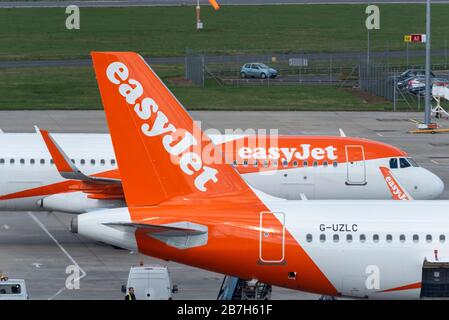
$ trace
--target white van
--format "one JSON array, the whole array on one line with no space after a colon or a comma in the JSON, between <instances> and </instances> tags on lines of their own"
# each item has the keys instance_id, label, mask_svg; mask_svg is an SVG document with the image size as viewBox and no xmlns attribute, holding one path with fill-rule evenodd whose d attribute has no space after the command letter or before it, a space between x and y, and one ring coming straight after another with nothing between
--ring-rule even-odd
<instances>
[{"instance_id":1,"label":"white van","mask_svg":"<svg viewBox=\"0 0 449 320\"><path fill-rule=\"evenodd\" d=\"M126 294L129 287L133 287L136 300L172 300L172 294L178 292L177 286L172 286L168 268L164 266L147 265L149 266L135 266L131 267L129 274L127 285L122 287L122 292Z\"/></svg>"},{"instance_id":2,"label":"white van","mask_svg":"<svg viewBox=\"0 0 449 320\"><path fill-rule=\"evenodd\" d=\"M0 300L28 300L28 295L26 287L25 280L21 279L13 279L3 278L0 281Z\"/></svg>"}]
</instances>

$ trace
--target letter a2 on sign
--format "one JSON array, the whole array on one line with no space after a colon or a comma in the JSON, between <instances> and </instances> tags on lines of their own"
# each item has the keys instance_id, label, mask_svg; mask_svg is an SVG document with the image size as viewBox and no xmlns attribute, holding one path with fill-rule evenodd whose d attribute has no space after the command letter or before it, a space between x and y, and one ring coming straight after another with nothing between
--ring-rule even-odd
<instances>
[{"instance_id":1,"label":"letter a2 on sign","mask_svg":"<svg viewBox=\"0 0 449 320\"><path fill-rule=\"evenodd\" d=\"M65 25L68 30L76 29L80 29L80 11L78 6L74 5L70 5L66 7L65 13L70 15L66 18L66 20Z\"/></svg>"},{"instance_id":2,"label":"letter a2 on sign","mask_svg":"<svg viewBox=\"0 0 449 320\"><path fill-rule=\"evenodd\" d=\"M366 28L369 30L375 29L378 30L380 29L380 10L378 6L376 5L370 5L366 7L365 13L369 15L368 16L365 22Z\"/></svg>"}]
</instances>

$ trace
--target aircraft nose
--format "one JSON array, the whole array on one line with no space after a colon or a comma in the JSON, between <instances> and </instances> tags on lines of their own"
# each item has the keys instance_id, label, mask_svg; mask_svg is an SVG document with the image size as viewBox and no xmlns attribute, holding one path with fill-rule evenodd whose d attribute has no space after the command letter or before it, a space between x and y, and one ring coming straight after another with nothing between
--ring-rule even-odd
<instances>
[{"instance_id":1,"label":"aircraft nose","mask_svg":"<svg viewBox=\"0 0 449 320\"><path fill-rule=\"evenodd\" d=\"M435 180L433 188L433 194L435 197L436 198L440 197L444 191L445 186L443 181L438 176L434 175L434 180Z\"/></svg>"},{"instance_id":2,"label":"aircraft nose","mask_svg":"<svg viewBox=\"0 0 449 320\"><path fill-rule=\"evenodd\" d=\"M442 194L444 190L445 186L442 180L438 176L433 173L429 171L428 170L425 179L427 193L430 199L434 199L439 198Z\"/></svg>"}]
</instances>

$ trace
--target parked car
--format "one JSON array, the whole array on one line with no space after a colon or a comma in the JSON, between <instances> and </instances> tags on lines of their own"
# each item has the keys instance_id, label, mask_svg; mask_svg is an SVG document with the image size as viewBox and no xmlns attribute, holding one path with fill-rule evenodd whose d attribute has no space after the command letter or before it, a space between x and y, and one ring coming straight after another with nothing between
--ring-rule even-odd
<instances>
[{"instance_id":1,"label":"parked car","mask_svg":"<svg viewBox=\"0 0 449 320\"><path fill-rule=\"evenodd\" d=\"M419 95L424 94L425 86L425 77L416 77L408 79L407 80L406 88L410 93ZM435 85L433 84L445 85L449 84L449 80L447 79L439 78L433 77L435 78L431 78L431 86Z\"/></svg>"},{"instance_id":2,"label":"parked car","mask_svg":"<svg viewBox=\"0 0 449 320\"><path fill-rule=\"evenodd\" d=\"M240 73L240 77L243 78L251 77L264 79L267 78L274 78L278 75L278 71L262 63L246 63L241 69Z\"/></svg>"},{"instance_id":3,"label":"parked car","mask_svg":"<svg viewBox=\"0 0 449 320\"><path fill-rule=\"evenodd\" d=\"M396 76L396 79L397 87L401 89L402 88L406 88L409 80L413 78L425 78L425 70L421 69L408 69L402 73L398 76ZM430 75L431 79L436 78L435 74L431 71Z\"/></svg>"}]
</instances>

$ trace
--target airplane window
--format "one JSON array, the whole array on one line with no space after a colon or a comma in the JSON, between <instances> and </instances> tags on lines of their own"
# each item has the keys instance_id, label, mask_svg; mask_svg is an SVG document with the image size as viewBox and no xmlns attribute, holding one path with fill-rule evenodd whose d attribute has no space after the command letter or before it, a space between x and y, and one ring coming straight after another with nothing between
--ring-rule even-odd
<instances>
[{"instance_id":1,"label":"airplane window","mask_svg":"<svg viewBox=\"0 0 449 320\"><path fill-rule=\"evenodd\" d=\"M74 165L75 163L75 159L71 159L71 161Z\"/></svg>"},{"instance_id":2,"label":"airplane window","mask_svg":"<svg viewBox=\"0 0 449 320\"><path fill-rule=\"evenodd\" d=\"M336 168L338 167L338 162L334 161L333 163L333 167Z\"/></svg>"},{"instance_id":3,"label":"airplane window","mask_svg":"<svg viewBox=\"0 0 449 320\"><path fill-rule=\"evenodd\" d=\"M100 160L101 165L105 165L105 160L103 159Z\"/></svg>"},{"instance_id":4,"label":"airplane window","mask_svg":"<svg viewBox=\"0 0 449 320\"><path fill-rule=\"evenodd\" d=\"M325 242L326 240L326 235L325 234L321 234L320 236L320 240L321 242Z\"/></svg>"},{"instance_id":5,"label":"airplane window","mask_svg":"<svg viewBox=\"0 0 449 320\"><path fill-rule=\"evenodd\" d=\"M397 169L398 167L398 162L397 158L391 158L390 161L390 169Z\"/></svg>"},{"instance_id":6,"label":"airplane window","mask_svg":"<svg viewBox=\"0 0 449 320\"><path fill-rule=\"evenodd\" d=\"M419 165L411 158L407 158L408 162L414 167L419 167Z\"/></svg>"},{"instance_id":7,"label":"airplane window","mask_svg":"<svg viewBox=\"0 0 449 320\"><path fill-rule=\"evenodd\" d=\"M366 235L362 234L360 236L360 240L361 242L365 242L366 240Z\"/></svg>"},{"instance_id":8,"label":"airplane window","mask_svg":"<svg viewBox=\"0 0 449 320\"><path fill-rule=\"evenodd\" d=\"M440 235L439 240L441 242L445 242L445 235Z\"/></svg>"},{"instance_id":9,"label":"airplane window","mask_svg":"<svg viewBox=\"0 0 449 320\"><path fill-rule=\"evenodd\" d=\"M50 164L54 164L54 160L52 159L50 159Z\"/></svg>"},{"instance_id":10,"label":"airplane window","mask_svg":"<svg viewBox=\"0 0 449 320\"><path fill-rule=\"evenodd\" d=\"M282 162L284 167L288 166L288 162L285 160Z\"/></svg>"},{"instance_id":11,"label":"airplane window","mask_svg":"<svg viewBox=\"0 0 449 320\"><path fill-rule=\"evenodd\" d=\"M248 165L248 161L246 160L244 160L243 165L246 166Z\"/></svg>"},{"instance_id":12,"label":"airplane window","mask_svg":"<svg viewBox=\"0 0 449 320\"><path fill-rule=\"evenodd\" d=\"M30 164L33 165L35 164L35 159L30 159Z\"/></svg>"},{"instance_id":13,"label":"airplane window","mask_svg":"<svg viewBox=\"0 0 449 320\"><path fill-rule=\"evenodd\" d=\"M432 235L428 234L427 236L426 234L426 241L428 242L432 242Z\"/></svg>"},{"instance_id":14,"label":"airplane window","mask_svg":"<svg viewBox=\"0 0 449 320\"><path fill-rule=\"evenodd\" d=\"M81 165L84 165L85 164L85 160L83 159L81 159L80 162Z\"/></svg>"},{"instance_id":15,"label":"airplane window","mask_svg":"<svg viewBox=\"0 0 449 320\"><path fill-rule=\"evenodd\" d=\"M333 240L334 242L338 242L339 240L339 235L338 234L334 234L333 236Z\"/></svg>"},{"instance_id":16,"label":"airplane window","mask_svg":"<svg viewBox=\"0 0 449 320\"><path fill-rule=\"evenodd\" d=\"M404 234L401 234L399 238L401 242L405 242L406 238Z\"/></svg>"},{"instance_id":17,"label":"airplane window","mask_svg":"<svg viewBox=\"0 0 449 320\"><path fill-rule=\"evenodd\" d=\"M273 160L272 165L272 166L276 166L274 167L278 166L278 161L277 160Z\"/></svg>"},{"instance_id":18,"label":"airplane window","mask_svg":"<svg viewBox=\"0 0 449 320\"><path fill-rule=\"evenodd\" d=\"M418 242L419 240L419 236L416 234L413 235L413 240L414 242Z\"/></svg>"},{"instance_id":19,"label":"airplane window","mask_svg":"<svg viewBox=\"0 0 449 320\"><path fill-rule=\"evenodd\" d=\"M263 167L265 167L265 169L268 165L268 163L265 159L263 162Z\"/></svg>"},{"instance_id":20,"label":"airplane window","mask_svg":"<svg viewBox=\"0 0 449 320\"><path fill-rule=\"evenodd\" d=\"M400 168L406 168L411 166L409 162L406 160L408 159L402 158L399 159L400 163Z\"/></svg>"},{"instance_id":21,"label":"airplane window","mask_svg":"<svg viewBox=\"0 0 449 320\"><path fill-rule=\"evenodd\" d=\"M5 163L5 159L1 158L3 159L0 159L0 164L4 164Z\"/></svg>"},{"instance_id":22,"label":"airplane window","mask_svg":"<svg viewBox=\"0 0 449 320\"><path fill-rule=\"evenodd\" d=\"M10 164L14 164L15 160L14 159L10 159Z\"/></svg>"},{"instance_id":23,"label":"airplane window","mask_svg":"<svg viewBox=\"0 0 449 320\"><path fill-rule=\"evenodd\" d=\"M25 164L25 160L24 159L20 159L20 164Z\"/></svg>"},{"instance_id":24,"label":"airplane window","mask_svg":"<svg viewBox=\"0 0 449 320\"><path fill-rule=\"evenodd\" d=\"M294 161L293 164L294 167L297 167L298 165L298 161Z\"/></svg>"},{"instance_id":25,"label":"airplane window","mask_svg":"<svg viewBox=\"0 0 449 320\"><path fill-rule=\"evenodd\" d=\"M307 242L312 242L312 234L307 234L306 238Z\"/></svg>"},{"instance_id":26,"label":"airplane window","mask_svg":"<svg viewBox=\"0 0 449 320\"><path fill-rule=\"evenodd\" d=\"M255 160L253 164L255 166L253 167L258 167L258 163L259 165L258 160Z\"/></svg>"},{"instance_id":27,"label":"airplane window","mask_svg":"<svg viewBox=\"0 0 449 320\"><path fill-rule=\"evenodd\" d=\"M308 167L308 162L306 161L303 162L303 167Z\"/></svg>"},{"instance_id":28,"label":"airplane window","mask_svg":"<svg viewBox=\"0 0 449 320\"><path fill-rule=\"evenodd\" d=\"M115 159L111 159L111 165L115 165L116 163Z\"/></svg>"},{"instance_id":29,"label":"airplane window","mask_svg":"<svg viewBox=\"0 0 449 320\"><path fill-rule=\"evenodd\" d=\"M328 167L328 162L326 161L324 161L323 164L324 167Z\"/></svg>"},{"instance_id":30,"label":"airplane window","mask_svg":"<svg viewBox=\"0 0 449 320\"><path fill-rule=\"evenodd\" d=\"M353 238L351 234L347 234L346 238L347 242L352 242Z\"/></svg>"},{"instance_id":31,"label":"airplane window","mask_svg":"<svg viewBox=\"0 0 449 320\"><path fill-rule=\"evenodd\" d=\"M386 241L388 242L392 242L392 235L388 234L386 237Z\"/></svg>"},{"instance_id":32,"label":"airplane window","mask_svg":"<svg viewBox=\"0 0 449 320\"><path fill-rule=\"evenodd\" d=\"M45 159L40 159L40 164L43 165L45 164Z\"/></svg>"},{"instance_id":33,"label":"airplane window","mask_svg":"<svg viewBox=\"0 0 449 320\"><path fill-rule=\"evenodd\" d=\"M234 160L233 163L234 166L237 166L237 160Z\"/></svg>"},{"instance_id":34,"label":"airplane window","mask_svg":"<svg viewBox=\"0 0 449 320\"><path fill-rule=\"evenodd\" d=\"M379 240L379 235L378 234L374 234L373 236L373 240L374 242L378 242Z\"/></svg>"},{"instance_id":35,"label":"airplane window","mask_svg":"<svg viewBox=\"0 0 449 320\"><path fill-rule=\"evenodd\" d=\"M93 159L91 159L90 163L92 164L90 165L95 165L95 160Z\"/></svg>"}]
</instances>

